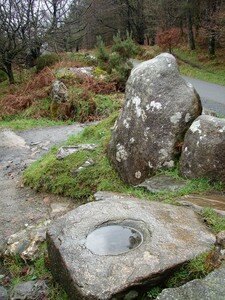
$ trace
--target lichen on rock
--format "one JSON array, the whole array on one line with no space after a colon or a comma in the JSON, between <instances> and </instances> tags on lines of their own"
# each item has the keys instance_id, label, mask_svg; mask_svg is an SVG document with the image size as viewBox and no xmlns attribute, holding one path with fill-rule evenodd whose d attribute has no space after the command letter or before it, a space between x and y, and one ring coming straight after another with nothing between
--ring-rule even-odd
<instances>
[{"instance_id":1,"label":"lichen on rock","mask_svg":"<svg viewBox=\"0 0 225 300\"><path fill-rule=\"evenodd\" d=\"M192 85L186 83L184 79L180 76L176 60L173 56L167 53L163 53L155 58L142 63L132 70L131 74L126 86L126 101L112 133L112 137L108 149L108 156L112 164L125 182L134 185L141 183L149 176L153 176L160 168L170 168L174 167L174 162L181 149L177 149L176 145L181 142L186 132L194 120L201 114L202 110L200 99Z\"/></svg>"}]
</instances>

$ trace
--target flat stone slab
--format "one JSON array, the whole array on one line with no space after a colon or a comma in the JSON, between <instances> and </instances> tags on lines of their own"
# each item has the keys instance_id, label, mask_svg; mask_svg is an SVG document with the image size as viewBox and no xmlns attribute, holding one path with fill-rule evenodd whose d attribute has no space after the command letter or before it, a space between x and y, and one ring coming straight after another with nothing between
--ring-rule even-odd
<instances>
[{"instance_id":1,"label":"flat stone slab","mask_svg":"<svg viewBox=\"0 0 225 300\"><path fill-rule=\"evenodd\" d=\"M185 180L172 178L171 176L163 175L158 175L148 179L147 179L142 183L137 186L139 187L143 187L147 189L149 191L153 193L155 193L165 191L171 191L173 192L181 189L185 187L186 183L186 181Z\"/></svg>"},{"instance_id":2,"label":"flat stone slab","mask_svg":"<svg viewBox=\"0 0 225 300\"><path fill-rule=\"evenodd\" d=\"M209 250L215 242L215 237L205 226L194 211L185 207L147 201L116 194L106 192L106 200L92 202L79 207L56 221L47 231L48 250L51 270L55 279L63 285L71 299L82 299L99 300L115 298L131 289L146 283L154 283L162 279L168 271L200 254ZM108 226L121 226L133 230L134 236L130 236L130 244L136 246L132 250L128 249L120 254L111 254L107 255L97 254L88 249L89 241L93 242L92 234L101 234L96 239L96 244L100 250L108 247L111 249L118 246L121 235L116 238L111 235L102 235L101 230ZM141 234L142 240L135 236L136 232ZM101 198L105 195L101 192Z\"/></svg>"},{"instance_id":3,"label":"flat stone slab","mask_svg":"<svg viewBox=\"0 0 225 300\"><path fill-rule=\"evenodd\" d=\"M214 300L225 300L225 264L222 267L215 271L211 273L205 278L201 280L195 280L191 281L184 285L180 287L176 288L165 289L157 298L157 300Z\"/></svg>"},{"instance_id":4,"label":"flat stone slab","mask_svg":"<svg viewBox=\"0 0 225 300\"><path fill-rule=\"evenodd\" d=\"M94 151L96 149L97 145L93 144L80 144L76 145L68 146L63 146L59 149L57 154L56 155L57 159L63 159L68 156L72 154L82 150L85 151Z\"/></svg>"},{"instance_id":5,"label":"flat stone slab","mask_svg":"<svg viewBox=\"0 0 225 300\"><path fill-rule=\"evenodd\" d=\"M12 131L7 129L3 129L5 130L0 130L0 146L3 147L12 147L25 148L29 148L26 144L25 140Z\"/></svg>"},{"instance_id":6,"label":"flat stone slab","mask_svg":"<svg viewBox=\"0 0 225 300\"><path fill-rule=\"evenodd\" d=\"M225 195L222 193L210 193L212 194L202 195L187 195L177 200L180 203L187 206L192 207L197 210L202 210L202 208L207 207L209 207L213 209L217 212L222 215L225 215Z\"/></svg>"}]
</instances>

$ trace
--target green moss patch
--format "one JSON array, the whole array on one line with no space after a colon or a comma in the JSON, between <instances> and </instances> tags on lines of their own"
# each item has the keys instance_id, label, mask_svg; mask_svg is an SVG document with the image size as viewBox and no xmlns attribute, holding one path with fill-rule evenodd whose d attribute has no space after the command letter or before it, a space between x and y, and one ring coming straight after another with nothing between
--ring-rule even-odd
<instances>
[{"instance_id":1,"label":"green moss patch","mask_svg":"<svg viewBox=\"0 0 225 300\"><path fill-rule=\"evenodd\" d=\"M0 121L0 129L5 128L9 128L13 130L19 130L17 131L27 130L33 128L44 127L60 125L65 125L65 123L61 121L56 121L50 120L46 118L37 119L29 118L21 118L21 116L17 116L12 119L9 118L5 120Z\"/></svg>"},{"instance_id":2,"label":"green moss patch","mask_svg":"<svg viewBox=\"0 0 225 300\"><path fill-rule=\"evenodd\" d=\"M221 188L219 185L212 187L206 179L188 180L186 186L178 192L162 192L154 194L147 191L143 188L136 188L126 185L120 178L117 172L112 168L106 155L107 147L111 134L111 129L119 113L114 113L108 118L101 122L97 125L88 127L80 134L69 138L65 145L88 144L97 144L97 148L93 151L81 151L74 153L62 160L57 160L56 155L58 148L54 147L50 152L38 161L32 164L24 173L24 180L25 184L30 186L38 191L47 191L56 194L73 197L78 200L87 198L91 196L97 191L103 190L108 191L124 193L130 195L140 198L145 198L151 200L160 200L169 203L175 203L175 198L191 193L199 193ZM90 159L94 160L95 164L81 171L77 174L73 175L74 171ZM179 177L177 169L165 172L168 176Z\"/></svg>"}]
</instances>

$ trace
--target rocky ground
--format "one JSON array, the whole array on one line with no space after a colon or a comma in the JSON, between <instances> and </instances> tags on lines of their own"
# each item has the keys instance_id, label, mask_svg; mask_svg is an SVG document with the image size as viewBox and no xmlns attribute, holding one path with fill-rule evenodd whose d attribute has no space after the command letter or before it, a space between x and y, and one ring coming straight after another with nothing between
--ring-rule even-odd
<instances>
[{"instance_id":1,"label":"rocky ground","mask_svg":"<svg viewBox=\"0 0 225 300\"><path fill-rule=\"evenodd\" d=\"M4 130L0 131L0 189L1 193L0 198L0 205L1 209L0 220L0 247L3 248L6 240L11 235L26 228L31 225L54 218L56 215L66 211L75 205L70 199L44 194L38 194L28 188L23 187L21 180L21 172L31 163L47 152L54 144L58 144L67 139L69 135L78 133L83 130L85 125L75 124L70 126L63 126L47 128L43 128L20 132L15 133L9 130Z\"/></svg>"}]
</instances>

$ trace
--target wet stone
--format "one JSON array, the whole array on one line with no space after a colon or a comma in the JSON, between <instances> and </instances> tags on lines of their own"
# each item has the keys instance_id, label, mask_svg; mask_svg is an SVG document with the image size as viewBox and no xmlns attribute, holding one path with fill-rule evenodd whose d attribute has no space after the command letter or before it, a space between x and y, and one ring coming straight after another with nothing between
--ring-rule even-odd
<instances>
[{"instance_id":1,"label":"wet stone","mask_svg":"<svg viewBox=\"0 0 225 300\"><path fill-rule=\"evenodd\" d=\"M100 227L95 230L88 235L86 241L86 247L94 253L100 255L116 255L127 252L139 246L143 242L143 237L141 233L133 228L123 226L115 225L110 225L108 226Z\"/></svg>"},{"instance_id":2,"label":"wet stone","mask_svg":"<svg viewBox=\"0 0 225 300\"><path fill-rule=\"evenodd\" d=\"M176 200L180 203L180 204L191 207L197 211L201 211L203 207L209 207L216 211L218 213L223 216L225 215L225 195L222 193L209 193L211 194L201 195L187 195L182 197Z\"/></svg>"},{"instance_id":3,"label":"wet stone","mask_svg":"<svg viewBox=\"0 0 225 300\"><path fill-rule=\"evenodd\" d=\"M107 192L104 199L104 191L97 195L103 200L87 203L68 213L54 222L47 232L47 239L50 267L54 278L61 283L71 298L75 299L103 300L117 298L128 293L131 289L140 287L144 284L154 284L162 280L168 272L200 254L210 250L215 241L215 237L192 210L184 207L142 200L126 196ZM124 235L120 234L124 229ZM116 239L118 244L114 243Z\"/></svg>"},{"instance_id":4,"label":"wet stone","mask_svg":"<svg viewBox=\"0 0 225 300\"><path fill-rule=\"evenodd\" d=\"M147 189L149 191L153 193L155 193L165 191L171 191L173 192L181 189L185 187L186 183L186 181L184 180L172 178L171 176L162 175L158 175L146 180L142 183L137 186L139 187L143 187Z\"/></svg>"}]
</instances>

